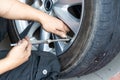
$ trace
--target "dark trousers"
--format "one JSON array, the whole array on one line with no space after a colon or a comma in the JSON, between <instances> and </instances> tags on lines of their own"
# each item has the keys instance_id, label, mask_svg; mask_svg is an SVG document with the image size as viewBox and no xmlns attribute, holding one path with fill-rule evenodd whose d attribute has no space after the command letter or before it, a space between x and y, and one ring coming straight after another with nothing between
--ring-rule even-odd
<instances>
[{"instance_id":1,"label":"dark trousers","mask_svg":"<svg viewBox=\"0 0 120 80\"><path fill-rule=\"evenodd\" d=\"M37 51L32 51L32 55L30 56L29 60L20 66L16 68L1 75L0 76L0 80L56 80L58 79L58 75L60 71L60 65L58 60L56 56L53 54L47 52ZM0 51L0 58L4 58L7 55L8 51ZM47 72L44 72L45 71Z\"/></svg>"}]
</instances>

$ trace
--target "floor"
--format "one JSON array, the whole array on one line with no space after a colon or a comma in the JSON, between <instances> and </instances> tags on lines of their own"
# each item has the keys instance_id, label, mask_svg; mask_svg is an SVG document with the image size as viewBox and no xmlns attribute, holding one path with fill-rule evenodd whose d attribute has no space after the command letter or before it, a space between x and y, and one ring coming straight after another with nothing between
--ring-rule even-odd
<instances>
[{"instance_id":1,"label":"floor","mask_svg":"<svg viewBox=\"0 0 120 80\"><path fill-rule=\"evenodd\" d=\"M82 76L79 78L63 79L64 80L109 80L111 76L112 76L119 72L120 70L120 52L111 62L101 69L93 73L86 75Z\"/></svg>"},{"instance_id":2,"label":"floor","mask_svg":"<svg viewBox=\"0 0 120 80\"><path fill-rule=\"evenodd\" d=\"M79 77L81 78L75 78L77 77L73 78L65 79L59 79L62 80L109 80L110 77L114 75L120 71L120 57L119 59L120 55L120 52L111 62L101 69L93 73L86 75ZM5 41L4 39L1 43L0 41L0 49L6 49L6 47L9 48L10 44L9 39L6 35ZM3 46L4 44L4 48Z\"/></svg>"}]
</instances>

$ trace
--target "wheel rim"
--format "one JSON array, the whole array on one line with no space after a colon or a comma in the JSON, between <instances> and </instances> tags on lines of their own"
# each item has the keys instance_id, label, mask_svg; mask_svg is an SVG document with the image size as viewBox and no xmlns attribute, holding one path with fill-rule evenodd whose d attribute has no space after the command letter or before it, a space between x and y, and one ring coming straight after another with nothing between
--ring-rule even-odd
<instances>
[{"instance_id":1,"label":"wheel rim","mask_svg":"<svg viewBox=\"0 0 120 80\"><path fill-rule=\"evenodd\" d=\"M80 29L80 26L82 21L84 6L84 0L20 0L21 2L26 3L31 6L37 9L44 11L44 12L50 14L48 15L54 16L58 18L64 22L64 23L68 25L68 27L72 30L67 34L72 37L71 41L67 42L57 42L49 44L45 44L35 45L33 46L33 50L39 49L43 51L46 51L51 52L57 55L61 55L62 54L67 50L69 49L72 44L73 44L76 37ZM34 22L34 23L31 27L27 35L28 36L29 36L32 41L36 40L37 39L43 40L50 39L57 39L61 38L57 36L57 35L49 33L42 29L41 25L39 24L41 23ZM19 34L20 34L26 29L30 22L31 21L20 20L16 20L12 22L16 23L15 24Z\"/></svg>"}]
</instances>

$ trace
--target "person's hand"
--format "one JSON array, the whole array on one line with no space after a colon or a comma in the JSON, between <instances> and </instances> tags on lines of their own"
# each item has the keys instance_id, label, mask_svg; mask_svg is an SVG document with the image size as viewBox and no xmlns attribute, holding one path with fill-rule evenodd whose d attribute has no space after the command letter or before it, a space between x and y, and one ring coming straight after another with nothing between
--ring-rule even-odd
<instances>
[{"instance_id":1,"label":"person's hand","mask_svg":"<svg viewBox=\"0 0 120 80\"><path fill-rule=\"evenodd\" d=\"M43 28L47 31L58 35L62 37L67 37L66 34L68 31L69 33L69 28L60 20L54 17L50 16L46 14L44 14L41 18L42 20L41 21ZM43 17L43 18L42 19L42 17Z\"/></svg>"},{"instance_id":2,"label":"person's hand","mask_svg":"<svg viewBox=\"0 0 120 80\"><path fill-rule=\"evenodd\" d=\"M12 64L11 67L12 68L14 68L22 64L28 60L30 55L31 55L31 45L28 39L24 39L20 41L19 41L18 45L12 48L8 54L7 57L6 57L10 64Z\"/></svg>"},{"instance_id":3,"label":"person's hand","mask_svg":"<svg viewBox=\"0 0 120 80\"><path fill-rule=\"evenodd\" d=\"M49 15L48 14L34 8L21 2L18 0L2 0L0 3L0 16L5 17L3 18L13 19L28 20L37 21L42 24L43 28L47 31L58 35L62 37L66 37L66 34L69 30L69 28L60 20L56 18ZM3 4L5 3L10 3L8 4ZM18 10L20 11L17 11Z\"/></svg>"}]
</instances>

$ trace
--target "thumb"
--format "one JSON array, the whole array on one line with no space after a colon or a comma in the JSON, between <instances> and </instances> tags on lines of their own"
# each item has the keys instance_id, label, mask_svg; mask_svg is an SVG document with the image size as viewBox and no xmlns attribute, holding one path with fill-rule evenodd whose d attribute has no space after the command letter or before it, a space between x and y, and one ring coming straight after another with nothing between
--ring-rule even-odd
<instances>
[{"instance_id":1,"label":"thumb","mask_svg":"<svg viewBox=\"0 0 120 80\"><path fill-rule=\"evenodd\" d=\"M66 38L67 36L65 32L58 30L56 30L55 34L56 34L62 37L62 38Z\"/></svg>"},{"instance_id":2,"label":"thumb","mask_svg":"<svg viewBox=\"0 0 120 80\"><path fill-rule=\"evenodd\" d=\"M20 42L20 43L17 44L20 46L20 47L25 49L28 45L28 41L24 39L23 38Z\"/></svg>"}]
</instances>

